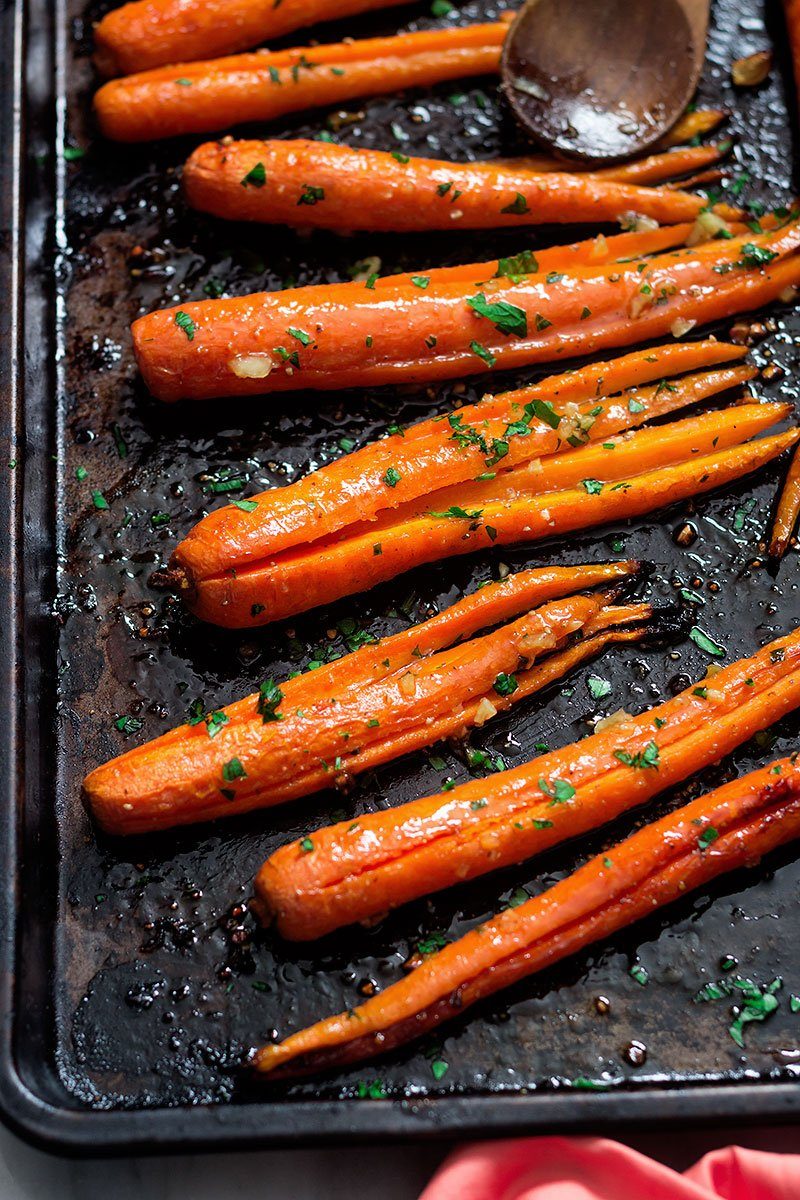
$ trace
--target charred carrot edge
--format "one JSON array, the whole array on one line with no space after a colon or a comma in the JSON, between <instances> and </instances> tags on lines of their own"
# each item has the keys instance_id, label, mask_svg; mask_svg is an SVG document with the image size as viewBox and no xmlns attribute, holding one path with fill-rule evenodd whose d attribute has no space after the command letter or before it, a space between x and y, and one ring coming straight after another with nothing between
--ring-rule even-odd
<instances>
[{"instance_id":1,"label":"charred carrot edge","mask_svg":"<svg viewBox=\"0 0 800 1200\"><path fill-rule=\"evenodd\" d=\"M742 383L753 374L748 366L731 367L669 379L677 373L736 361L746 352L743 348L711 341L655 347L547 379L536 385L489 397L449 414L424 421L345 456L289 486L256 494L250 501L258 506L247 513L233 503L221 507L200 521L176 550L172 564L184 571L192 582L316 541L431 493L431 480L435 478L439 489L561 450L574 441L599 441Z\"/></svg>"},{"instance_id":2,"label":"charred carrot edge","mask_svg":"<svg viewBox=\"0 0 800 1200\"><path fill-rule=\"evenodd\" d=\"M622 929L725 872L757 863L763 855L800 835L800 773L793 755L727 784L642 829L595 858L539 896L499 914L425 960L414 971L354 1009L319 1022L276 1045L262 1047L252 1064L258 1073L300 1074L372 1057L423 1034L488 995Z\"/></svg>"},{"instance_id":3,"label":"charred carrot edge","mask_svg":"<svg viewBox=\"0 0 800 1200\"><path fill-rule=\"evenodd\" d=\"M332 284L238 298L191 302L142 317L132 327L136 359L150 391L163 400L294 390L427 381L549 361L684 332L702 324L756 308L780 296L800 280L800 224L794 222L773 232L747 235L659 254L640 263L616 263L576 267L561 275L524 274L495 278L478 287L462 279L424 287L406 283L380 290Z\"/></svg>"},{"instance_id":4,"label":"charred carrot edge","mask_svg":"<svg viewBox=\"0 0 800 1200\"><path fill-rule=\"evenodd\" d=\"M795 430L648 472L602 487L583 486L484 504L481 509L428 514L404 521L397 531L379 529L317 545L313 555L290 555L224 576L197 580L186 601L199 618L231 628L248 627L262 618L279 619L350 593L355 583L360 590L392 578L411 567L495 545L526 543L650 512L674 502L718 488L761 467L795 444L799 433Z\"/></svg>"},{"instance_id":5,"label":"charred carrot edge","mask_svg":"<svg viewBox=\"0 0 800 1200\"><path fill-rule=\"evenodd\" d=\"M273 39L320 22L396 6L405 0L281 0L276 5L275 0L205 0L134 0L107 14L95 27L95 64L104 75L128 74L165 65L212 58L248 49L268 39Z\"/></svg>"},{"instance_id":6,"label":"charred carrot edge","mask_svg":"<svg viewBox=\"0 0 800 1200\"><path fill-rule=\"evenodd\" d=\"M162 67L106 83L95 96L95 109L103 135L118 141L136 142L222 129L244 122L274 120L288 114L325 105L340 104L353 99L497 71L507 23L495 22L267 53L263 52ZM717 160L709 148L690 148L687 152L692 163L703 164ZM658 167L655 163L647 174L659 177ZM694 166L675 172L683 175Z\"/></svg>"},{"instance_id":7,"label":"charred carrot edge","mask_svg":"<svg viewBox=\"0 0 800 1200\"><path fill-rule=\"evenodd\" d=\"M418 630L410 630L325 672L311 672L278 686L270 680L259 693L138 748L92 772L84 786L95 817L112 833L142 832L267 806L310 793L446 736L461 735L532 692L527 675L534 663L578 633L591 639L616 627L649 620L649 605L613 606L614 591L562 597L591 580L625 578L634 564L561 571L530 572L480 604L472 598ZM432 639L452 641L477 622L520 611L525 600L527 611L492 632L425 654ZM561 670L568 670L580 657L562 658ZM536 596L552 598L537 608L528 607ZM410 635L417 632L420 638L411 646Z\"/></svg>"},{"instance_id":8,"label":"charred carrot edge","mask_svg":"<svg viewBox=\"0 0 800 1200\"><path fill-rule=\"evenodd\" d=\"M800 514L800 455L796 449L792 457L778 504L773 524L769 546L769 556L775 560L780 560L784 555L789 545Z\"/></svg>"},{"instance_id":9,"label":"charred carrot edge","mask_svg":"<svg viewBox=\"0 0 800 1200\"><path fill-rule=\"evenodd\" d=\"M628 717L572 746L543 755L522 767L387 811L315 831L313 856L301 855L295 842L281 848L266 861L255 881L258 911L264 919L275 920L281 933L295 940L309 940L346 924L369 919L420 896L520 861L575 835L596 828L727 753L800 703L800 630L745 659L732 664L702 686L692 686L677 697L635 718Z\"/></svg>"},{"instance_id":10,"label":"charred carrot edge","mask_svg":"<svg viewBox=\"0 0 800 1200\"><path fill-rule=\"evenodd\" d=\"M292 141L226 141L201 144L190 156L184 168L183 181L187 202L194 208L225 219L264 222L348 232L357 229L392 232L493 228L536 224L617 221L631 212L668 225L692 220L708 205L704 198L676 190L642 187L584 173L540 173L485 163L455 163L402 156L404 162L383 151L357 150L338 144L300 139ZM739 211L720 204L714 211L736 220Z\"/></svg>"}]
</instances>

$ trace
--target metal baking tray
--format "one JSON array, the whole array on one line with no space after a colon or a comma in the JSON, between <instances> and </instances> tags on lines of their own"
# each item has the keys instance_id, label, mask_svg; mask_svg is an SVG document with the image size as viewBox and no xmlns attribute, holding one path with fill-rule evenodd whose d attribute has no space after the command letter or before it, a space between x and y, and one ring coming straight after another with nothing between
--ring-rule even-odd
<instances>
[{"instance_id":1,"label":"metal baking tray","mask_svg":"<svg viewBox=\"0 0 800 1200\"><path fill-rule=\"evenodd\" d=\"M379 635L423 617L505 567L634 555L655 564L647 588L658 602L674 601L676 583L698 588L706 599L699 621L737 658L798 623L797 554L791 553L776 576L754 563L784 467L780 463L739 487L641 520L529 549L495 551L425 569L285 625L239 634L201 627L147 581L201 512L216 503L215 482L239 478L252 488L284 483L399 420L410 421L482 391L486 380L422 390L407 387L162 408L144 393L132 365L128 322L146 309L201 294L211 278L235 292L344 277L351 262L377 254L385 271L489 257L559 240L558 232L343 238L225 225L188 212L180 199L179 168L190 142L119 150L98 140L91 122L90 26L107 5L83 0L8 0L0 6L2 105L0 393L2 408L0 625L2 805L0 809L0 1106L7 1122L36 1142L81 1153L505 1133L786 1118L800 1111L800 1018L788 1001L800 988L800 861L793 846L752 870L725 878L650 920L492 999L432 1039L343 1074L254 1090L237 1067L247 1046L344 1007L396 977L417 942L463 931L524 888L532 894L645 819L641 812L532 862L404 908L374 928L348 930L317 945L294 947L259 929L246 908L253 873L272 848L345 812L363 812L438 790L444 775L467 778L464 749L446 744L363 776L347 795L330 793L224 824L118 844L95 833L81 804L80 779L92 765L181 721L196 695L222 703L320 657L343 652L356 629ZM794 98L777 7L758 0L716 0L700 102L730 106L729 132L738 139L732 185L748 199L791 196ZM533 756L535 743L564 744L586 733L595 707L585 680L591 670L613 683L602 710L646 707L706 670L700 649L681 637L668 646L622 648L473 735L471 743L514 764ZM512 152L516 134L491 81L477 80L357 105L328 123L349 144L465 158ZM735 955L741 973L761 983L782 977L781 1006L767 1023L749 1026L744 1053L729 1038L727 1004L695 1004L697 989L718 976L723 955ZM648 808L648 817L796 745L798 720L791 720ZM778 311L752 354L781 368L759 394L794 399L800 315ZM733 57L775 45L777 61L766 86L734 95L727 70ZM325 38L436 23L426 2L320 32ZM325 112L281 124L278 135L319 131ZM464 21L498 12L493 0L471 0L459 10ZM672 534L690 516L698 530L694 546L681 548ZM575 1086L585 1078L606 1081L602 1091ZM533 374L502 375L501 386Z\"/></svg>"}]
</instances>

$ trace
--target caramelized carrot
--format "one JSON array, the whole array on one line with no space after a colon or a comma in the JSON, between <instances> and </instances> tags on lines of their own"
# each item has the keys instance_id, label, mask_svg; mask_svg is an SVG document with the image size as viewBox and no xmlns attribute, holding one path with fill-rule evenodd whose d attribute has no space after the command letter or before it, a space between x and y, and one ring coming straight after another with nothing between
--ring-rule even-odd
<instances>
[{"instance_id":1,"label":"caramelized carrot","mask_svg":"<svg viewBox=\"0 0 800 1200\"><path fill-rule=\"evenodd\" d=\"M769 556L775 560L780 560L784 555L789 545L800 514L800 455L796 449L791 460L774 519L769 547Z\"/></svg>"},{"instance_id":2,"label":"caramelized carrot","mask_svg":"<svg viewBox=\"0 0 800 1200\"><path fill-rule=\"evenodd\" d=\"M187 201L192 207L226 219L274 223L347 232L356 229L395 231L492 228L535 224L616 221L633 212L670 225L694 219L708 203L704 198L675 190L644 188L585 173L540 173L485 163L458 163L430 160L309 140L237 141L227 139L198 146L185 165L183 180ZM720 216L735 218L739 211L720 205Z\"/></svg>"},{"instance_id":3,"label":"caramelized carrot","mask_svg":"<svg viewBox=\"0 0 800 1200\"><path fill-rule=\"evenodd\" d=\"M500 470L559 451L570 440L600 441L744 382L754 374L748 366L734 366L669 380L672 375L739 360L747 351L735 345L708 341L668 344L593 364L521 389L484 398L447 415L431 418L351 453L288 486L256 494L250 501L258 506L246 513L236 504L226 504L200 521L178 548L172 563L187 573L190 581L236 569L332 534L431 493L434 479L438 488L466 482L487 471Z\"/></svg>"},{"instance_id":4,"label":"caramelized carrot","mask_svg":"<svg viewBox=\"0 0 800 1200\"><path fill-rule=\"evenodd\" d=\"M113 140L136 142L222 129L244 122L274 120L294 112L462 77L496 72L508 24L495 22L274 52L262 52L157 68L106 83L95 96L95 108L102 133ZM717 161L713 148L692 148L676 153L687 155L694 165ZM654 164L646 173L651 178L671 178ZM674 173L686 173L692 166Z\"/></svg>"},{"instance_id":5,"label":"caramelized carrot","mask_svg":"<svg viewBox=\"0 0 800 1200\"><path fill-rule=\"evenodd\" d=\"M585 831L599 827L721 757L800 704L800 632L793 633L638 717L628 717L573 745L546 754L518 768L464 784L444 793L313 832L313 853L302 854L297 841L280 848L264 863L255 884L259 912L265 920L274 920L283 935L296 940L314 939L343 925L371 919L417 897L518 862Z\"/></svg>"},{"instance_id":6,"label":"caramelized carrot","mask_svg":"<svg viewBox=\"0 0 800 1200\"><path fill-rule=\"evenodd\" d=\"M482 998L609 936L725 872L757 863L764 854L800 836L800 771L792 755L721 787L644 828L589 862L542 894L517 907L511 907L423 961L414 971L357 1007L304 1029L277 1045L267 1045L258 1051L253 1064L259 1074L296 1075L366 1059L421 1036Z\"/></svg>"},{"instance_id":7,"label":"caramelized carrot","mask_svg":"<svg viewBox=\"0 0 800 1200\"><path fill-rule=\"evenodd\" d=\"M570 173L576 172L589 174L596 178L645 186L660 184L672 179L700 171L718 162L730 148L729 144L721 146L692 146L680 147L604 168L583 170L579 164L570 164ZM564 161L544 155L527 155L515 158L489 160L496 166L539 173L557 172L565 173Z\"/></svg>"},{"instance_id":8,"label":"caramelized carrot","mask_svg":"<svg viewBox=\"0 0 800 1200\"><path fill-rule=\"evenodd\" d=\"M411 567L497 545L527 543L646 513L737 480L765 465L797 442L800 431L791 431L645 472L606 485L587 476L579 485L552 492L522 491L521 495L497 499L474 509L457 506L408 518L393 526L378 521L347 534L316 543L304 552L290 551L284 555L186 583L185 600L199 618L234 629L289 616L390 579ZM706 429L706 437L713 441L714 431Z\"/></svg>"},{"instance_id":9,"label":"caramelized carrot","mask_svg":"<svg viewBox=\"0 0 800 1200\"><path fill-rule=\"evenodd\" d=\"M138 833L266 807L305 795L445 737L460 735L528 695L587 656L613 641L625 626L646 622L652 614L648 605L613 606L613 589L591 595L567 595L580 588L623 578L636 570L635 562L528 572L482 590L421 626L362 649L333 664L277 685L271 680L259 692L129 752L90 773L84 787L95 817L106 831L117 834ZM543 655L562 650L576 634L588 640L575 646L541 677L532 674ZM504 620L498 629L465 641L473 632Z\"/></svg>"},{"instance_id":10,"label":"caramelized carrot","mask_svg":"<svg viewBox=\"0 0 800 1200\"><path fill-rule=\"evenodd\" d=\"M104 75L128 74L169 64L209 58L248 49L267 39L274 39L321 21L331 20L395 6L402 0L248 0L134 0L107 14L95 27L95 64Z\"/></svg>"},{"instance_id":11,"label":"caramelized carrot","mask_svg":"<svg viewBox=\"0 0 800 1200\"><path fill-rule=\"evenodd\" d=\"M659 148L663 150L688 142L697 137L701 137L717 128L725 119L728 114L722 109L697 109L685 113L659 143Z\"/></svg>"},{"instance_id":12,"label":"caramelized carrot","mask_svg":"<svg viewBox=\"0 0 800 1200\"><path fill-rule=\"evenodd\" d=\"M800 224L795 222L779 230L675 250L637 262L574 267L568 273L508 275L477 285L463 280L426 285L410 282L380 289L337 283L238 298L191 302L144 316L132 325L136 357L148 388L161 399L200 398L291 390L421 382L558 359L655 338L752 309L778 297L800 281Z\"/></svg>"}]
</instances>

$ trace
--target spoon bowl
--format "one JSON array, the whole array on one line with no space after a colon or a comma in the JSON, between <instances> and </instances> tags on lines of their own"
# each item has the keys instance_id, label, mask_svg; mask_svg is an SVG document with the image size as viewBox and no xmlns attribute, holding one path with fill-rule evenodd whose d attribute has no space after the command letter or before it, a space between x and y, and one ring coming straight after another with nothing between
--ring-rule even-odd
<instances>
[{"instance_id":1,"label":"spoon bowl","mask_svg":"<svg viewBox=\"0 0 800 1200\"><path fill-rule=\"evenodd\" d=\"M528 0L511 26L505 42L502 61L503 90L517 119L536 141L558 155L593 163L618 161L648 149L664 135L684 111L695 90L704 56L710 0Z\"/></svg>"}]
</instances>

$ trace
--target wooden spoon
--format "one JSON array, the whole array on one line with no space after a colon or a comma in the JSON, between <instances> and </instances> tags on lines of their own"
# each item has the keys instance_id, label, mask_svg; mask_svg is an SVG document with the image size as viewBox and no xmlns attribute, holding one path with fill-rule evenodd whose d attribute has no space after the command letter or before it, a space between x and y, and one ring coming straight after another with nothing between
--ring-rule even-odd
<instances>
[{"instance_id":1,"label":"wooden spoon","mask_svg":"<svg viewBox=\"0 0 800 1200\"><path fill-rule=\"evenodd\" d=\"M507 33L502 60L503 89L518 120L538 143L561 155L593 163L611 162L640 153L658 141L678 119L693 96L704 60L710 0L527 0Z\"/></svg>"}]
</instances>

